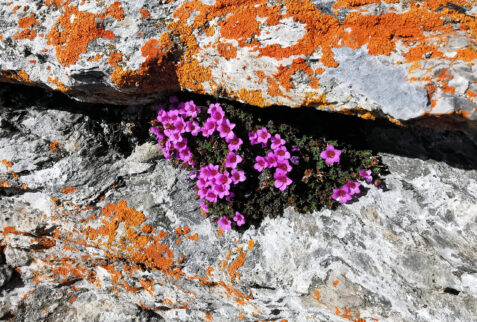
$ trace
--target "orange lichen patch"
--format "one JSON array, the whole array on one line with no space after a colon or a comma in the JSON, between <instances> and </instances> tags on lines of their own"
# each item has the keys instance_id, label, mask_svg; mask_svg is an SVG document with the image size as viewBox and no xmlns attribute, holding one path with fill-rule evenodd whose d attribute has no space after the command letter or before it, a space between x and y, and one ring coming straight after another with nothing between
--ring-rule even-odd
<instances>
[{"instance_id":1,"label":"orange lichen patch","mask_svg":"<svg viewBox=\"0 0 477 322\"><path fill-rule=\"evenodd\" d=\"M445 68L447 69L442 70L437 77L441 84L441 88L443 92L455 94L455 88L449 86L446 80L451 79L454 77L452 74L447 74L447 72L449 69L450 68Z\"/></svg>"},{"instance_id":2,"label":"orange lichen patch","mask_svg":"<svg viewBox=\"0 0 477 322\"><path fill-rule=\"evenodd\" d=\"M227 59L228 60L232 58L236 58L237 56L237 48L234 46L230 44L226 43L218 43L217 46L217 50L220 56L221 56Z\"/></svg>"},{"instance_id":3,"label":"orange lichen patch","mask_svg":"<svg viewBox=\"0 0 477 322\"><path fill-rule=\"evenodd\" d=\"M128 70L124 70L118 67L114 70L110 76L115 85L120 88L135 87L141 88L144 93L150 93L159 91L176 90L179 88L175 67L168 57L172 49L173 45L168 33L163 33L159 40L155 39L151 39L146 42L141 49L142 56L146 58L138 71Z\"/></svg>"},{"instance_id":4,"label":"orange lichen patch","mask_svg":"<svg viewBox=\"0 0 477 322\"><path fill-rule=\"evenodd\" d=\"M467 47L467 48L458 49L457 52L456 56L451 59L455 60L461 60L465 61L474 62L477 60L477 50L474 48Z\"/></svg>"},{"instance_id":5,"label":"orange lichen patch","mask_svg":"<svg viewBox=\"0 0 477 322\"><path fill-rule=\"evenodd\" d=\"M73 193L77 191L77 188L71 187L67 187L69 188L62 188L61 191L63 194L69 194Z\"/></svg>"},{"instance_id":6,"label":"orange lichen patch","mask_svg":"<svg viewBox=\"0 0 477 322\"><path fill-rule=\"evenodd\" d=\"M0 34L0 41L2 41L4 36L2 35L4 34Z\"/></svg>"},{"instance_id":7,"label":"orange lichen patch","mask_svg":"<svg viewBox=\"0 0 477 322\"><path fill-rule=\"evenodd\" d=\"M0 76L0 81L10 82L12 81L21 83L26 84L34 84L34 82L30 80L29 76L24 70L16 71L3 70L1 75Z\"/></svg>"},{"instance_id":8,"label":"orange lichen patch","mask_svg":"<svg viewBox=\"0 0 477 322\"><path fill-rule=\"evenodd\" d=\"M152 296L154 295L154 280L139 280L140 284L144 289L145 290Z\"/></svg>"},{"instance_id":9,"label":"orange lichen patch","mask_svg":"<svg viewBox=\"0 0 477 322\"><path fill-rule=\"evenodd\" d=\"M219 287L224 289L225 293L225 295L229 298L233 298L237 304L241 305L245 305L246 301L253 299L253 296L249 295L249 296L244 295L241 291L233 287L228 283L225 283L224 281L220 281L216 284L217 289Z\"/></svg>"},{"instance_id":10,"label":"orange lichen patch","mask_svg":"<svg viewBox=\"0 0 477 322\"><path fill-rule=\"evenodd\" d=\"M22 6L18 6L18 5L14 7L13 6L12 12L15 13L16 13L16 11Z\"/></svg>"},{"instance_id":11,"label":"orange lichen patch","mask_svg":"<svg viewBox=\"0 0 477 322\"><path fill-rule=\"evenodd\" d=\"M187 238L191 240L196 241L198 240L198 233L194 233L196 234L186 237Z\"/></svg>"},{"instance_id":12,"label":"orange lichen patch","mask_svg":"<svg viewBox=\"0 0 477 322\"><path fill-rule=\"evenodd\" d=\"M175 231L176 234L180 235L184 235L189 233L190 232L190 228L187 226L183 226L185 227L178 227Z\"/></svg>"},{"instance_id":13,"label":"orange lichen patch","mask_svg":"<svg viewBox=\"0 0 477 322\"><path fill-rule=\"evenodd\" d=\"M335 287L339 284L339 280L336 280L332 282L333 286L335 286Z\"/></svg>"},{"instance_id":14,"label":"orange lichen patch","mask_svg":"<svg viewBox=\"0 0 477 322\"><path fill-rule=\"evenodd\" d=\"M242 251L242 247L237 250L239 251L239 255L232 263L227 266L227 271L233 283L236 278L239 279L241 275L236 271L245 263L246 257L247 252Z\"/></svg>"},{"instance_id":15,"label":"orange lichen patch","mask_svg":"<svg viewBox=\"0 0 477 322\"><path fill-rule=\"evenodd\" d=\"M102 212L103 216L107 217L111 217L119 222L125 222L129 226L140 226L146 219L142 211L138 211L132 208L127 207L127 201L120 200L117 204L109 204L102 208Z\"/></svg>"},{"instance_id":16,"label":"orange lichen patch","mask_svg":"<svg viewBox=\"0 0 477 322\"><path fill-rule=\"evenodd\" d=\"M16 33L13 37L14 40L24 39L33 40L36 36L37 33L36 30L34 30L26 29L26 30Z\"/></svg>"},{"instance_id":17,"label":"orange lichen patch","mask_svg":"<svg viewBox=\"0 0 477 322\"><path fill-rule=\"evenodd\" d=\"M36 25L36 26L40 25L38 21L35 18L34 14L30 14L30 16L19 19L18 22L17 21L19 27L23 29L27 29L31 27L32 26Z\"/></svg>"},{"instance_id":18,"label":"orange lichen patch","mask_svg":"<svg viewBox=\"0 0 477 322\"><path fill-rule=\"evenodd\" d=\"M2 159L1 162L7 169L12 167L13 165L13 163L12 162L5 159Z\"/></svg>"},{"instance_id":19,"label":"orange lichen patch","mask_svg":"<svg viewBox=\"0 0 477 322\"><path fill-rule=\"evenodd\" d=\"M96 53L96 55L92 58L88 60L91 62L95 62L99 61L102 57L102 55L98 53Z\"/></svg>"},{"instance_id":20,"label":"orange lichen patch","mask_svg":"<svg viewBox=\"0 0 477 322\"><path fill-rule=\"evenodd\" d=\"M48 77L48 81L56 85L56 89L62 92L68 92L69 90L69 89L65 87L65 86L62 82L58 80L58 77L55 77L54 79L49 76Z\"/></svg>"},{"instance_id":21,"label":"orange lichen patch","mask_svg":"<svg viewBox=\"0 0 477 322\"><path fill-rule=\"evenodd\" d=\"M468 89L465 93L467 97L470 101L475 102L477 101L476 96L477 98L477 92L471 91L473 90Z\"/></svg>"},{"instance_id":22,"label":"orange lichen patch","mask_svg":"<svg viewBox=\"0 0 477 322\"><path fill-rule=\"evenodd\" d=\"M57 152L59 148L60 145L61 147L61 143L56 140L53 140L53 142L49 144L49 150L53 152Z\"/></svg>"},{"instance_id":23,"label":"orange lichen patch","mask_svg":"<svg viewBox=\"0 0 477 322\"><path fill-rule=\"evenodd\" d=\"M69 5L64 7L64 14L58 18L54 26L47 35L48 44L56 47L56 56L59 63L66 67L76 63L81 53L86 53L86 49L89 43L98 38L105 38L112 40L115 36L111 31L107 31L101 26L98 27L96 20L100 16L95 14L87 12L79 11L77 7Z\"/></svg>"},{"instance_id":24,"label":"orange lichen patch","mask_svg":"<svg viewBox=\"0 0 477 322\"><path fill-rule=\"evenodd\" d=\"M248 250L252 250L254 246L254 240L249 240L248 243Z\"/></svg>"},{"instance_id":25,"label":"orange lichen patch","mask_svg":"<svg viewBox=\"0 0 477 322\"><path fill-rule=\"evenodd\" d=\"M304 106L309 107L307 106L316 107L324 107L328 105L330 105L329 104L326 99L326 95L324 94L319 94L315 92L306 92L305 94L305 98L300 105Z\"/></svg>"},{"instance_id":26,"label":"orange lichen patch","mask_svg":"<svg viewBox=\"0 0 477 322\"><path fill-rule=\"evenodd\" d=\"M404 56L406 58L406 62L416 62L421 60L425 58L442 58L443 56L442 52L439 49L437 45L418 45L418 46L410 48L408 53L405 53ZM416 67L414 68L418 68L421 66L417 65L412 65ZM412 71L411 69L408 71Z\"/></svg>"},{"instance_id":27,"label":"orange lichen patch","mask_svg":"<svg viewBox=\"0 0 477 322\"><path fill-rule=\"evenodd\" d=\"M376 118L376 116L369 112L365 112L367 113L359 114L358 115L359 117L366 120L375 120Z\"/></svg>"},{"instance_id":28,"label":"orange lichen patch","mask_svg":"<svg viewBox=\"0 0 477 322\"><path fill-rule=\"evenodd\" d=\"M105 14L113 17L117 20L120 21L124 19L124 12L122 7L121 6L121 2L117 1L116 1L108 7L105 12Z\"/></svg>"},{"instance_id":29,"label":"orange lichen patch","mask_svg":"<svg viewBox=\"0 0 477 322\"><path fill-rule=\"evenodd\" d=\"M313 73L313 70L308 66L303 58L298 58L293 60L292 64L288 67L284 66L279 66L277 73L273 75L285 89L288 92L293 86L290 81L291 77L296 71L301 70L305 71L310 77Z\"/></svg>"},{"instance_id":30,"label":"orange lichen patch","mask_svg":"<svg viewBox=\"0 0 477 322\"><path fill-rule=\"evenodd\" d=\"M8 181L4 180L1 180L0 183L0 188L7 188L11 186L11 185Z\"/></svg>"},{"instance_id":31,"label":"orange lichen patch","mask_svg":"<svg viewBox=\"0 0 477 322\"><path fill-rule=\"evenodd\" d=\"M116 67L117 67L119 62L122 60L123 54L118 52L112 52L108 60L108 62L111 66Z\"/></svg>"},{"instance_id":32,"label":"orange lichen patch","mask_svg":"<svg viewBox=\"0 0 477 322\"><path fill-rule=\"evenodd\" d=\"M233 93L231 93L231 95L249 104L257 106L262 107L266 106L265 101L260 90L248 90L244 88L243 88L237 93L239 94Z\"/></svg>"},{"instance_id":33,"label":"orange lichen patch","mask_svg":"<svg viewBox=\"0 0 477 322\"><path fill-rule=\"evenodd\" d=\"M150 12L148 10L144 9L140 9L139 11L141 15L141 16L143 19L150 18L151 18Z\"/></svg>"}]
</instances>

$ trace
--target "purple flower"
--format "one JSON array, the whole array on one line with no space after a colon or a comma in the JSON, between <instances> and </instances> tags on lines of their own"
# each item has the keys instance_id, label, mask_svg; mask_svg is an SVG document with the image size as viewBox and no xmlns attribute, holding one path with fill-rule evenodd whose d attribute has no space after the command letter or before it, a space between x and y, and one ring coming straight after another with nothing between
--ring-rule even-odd
<instances>
[{"instance_id":1,"label":"purple flower","mask_svg":"<svg viewBox=\"0 0 477 322\"><path fill-rule=\"evenodd\" d=\"M202 134L204 137L208 137L214 133L216 129L216 122L209 118L203 125L202 129Z\"/></svg>"},{"instance_id":2,"label":"purple flower","mask_svg":"<svg viewBox=\"0 0 477 322\"><path fill-rule=\"evenodd\" d=\"M227 190L229 186L230 188L230 182L231 184L232 180L229 176L227 171L226 173L218 173L214 178L214 180L215 184L227 186Z\"/></svg>"},{"instance_id":3,"label":"purple flower","mask_svg":"<svg viewBox=\"0 0 477 322\"><path fill-rule=\"evenodd\" d=\"M218 129L220 137L227 139L227 138L232 139L235 135L233 131L232 131L235 126L236 125L232 123L227 119L225 119L219 124Z\"/></svg>"},{"instance_id":4,"label":"purple flower","mask_svg":"<svg viewBox=\"0 0 477 322\"><path fill-rule=\"evenodd\" d=\"M243 215L236 211L235 214L234 218L233 219L237 224L237 226L241 226L245 224L245 220Z\"/></svg>"},{"instance_id":5,"label":"purple flower","mask_svg":"<svg viewBox=\"0 0 477 322\"><path fill-rule=\"evenodd\" d=\"M185 103L183 108L184 114L188 117L196 118L199 111L199 110L193 101L193 100L190 101Z\"/></svg>"},{"instance_id":6,"label":"purple flower","mask_svg":"<svg viewBox=\"0 0 477 322\"><path fill-rule=\"evenodd\" d=\"M200 189L206 188L206 187L210 185L209 181L207 179L203 178L201 178L199 177L196 183L196 186Z\"/></svg>"},{"instance_id":7,"label":"purple flower","mask_svg":"<svg viewBox=\"0 0 477 322\"><path fill-rule=\"evenodd\" d=\"M324 159L326 164L331 165L336 162L339 162L340 160L341 150L337 150L332 146L334 145L328 145L326 148L326 150L321 152L320 157Z\"/></svg>"},{"instance_id":8,"label":"purple flower","mask_svg":"<svg viewBox=\"0 0 477 322\"><path fill-rule=\"evenodd\" d=\"M189 177L192 181L193 180L197 178L197 171L192 171L189 173Z\"/></svg>"},{"instance_id":9,"label":"purple flower","mask_svg":"<svg viewBox=\"0 0 477 322\"><path fill-rule=\"evenodd\" d=\"M218 165L208 164L207 166L203 167L200 169L199 178L203 178L207 180L209 180L215 177L219 172L219 167Z\"/></svg>"},{"instance_id":10,"label":"purple flower","mask_svg":"<svg viewBox=\"0 0 477 322\"><path fill-rule=\"evenodd\" d=\"M216 104L210 104L207 112L208 112L209 115L211 115L216 112L222 112L223 114L223 110L219 103L214 103Z\"/></svg>"},{"instance_id":11,"label":"purple flower","mask_svg":"<svg viewBox=\"0 0 477 322\"><path fill-rule=\"evenodd\" d=\"M359 194L360 192L360 185L362 185L358 182L355 182L350 180L345 186L348 187L349 193L350 195Z\"/></svg>"},{"instance_id":12,"label":"purple flower","mask_svg":"<svg viewBox=\"0 0 477 322\"><path fill-rule=\"evenodd\" d=\"M292 156L290 159L290 160L293 164L298 165L299 163L299 157L297 156Z\"/></svg>"},{"instance_id":13,"label":"purple flower","mask_svg":"<svg viewBox=\"0 0 477 322\"><path fill-rule=\"evenodd\" d=\"M291 151L296 152L300 150L298 146L294 145L291 147Z\"/></svg>"},{"instance_id":14,"label":"purple flower","mask_svg":"<svg viewBox=\"0 0 477 322\"><path fill-rule=\"evenodd\" d=\"M257 142L258 137L256 132L250 132L248 133L249 139L249 140L252 146L253 145L258 144L258 140Z\"/></svg>"},{"instance_id":15,"label":"purple flower","mask_svg":"<svg viewBox=\"0 0 477 322\"><path fill-rule=\"evenodd\" d=\"M173 142L173 145L176 150L181 151L187 148L187 138L183 138L179 141Z\"/></svg>"},{"instance_id":16,"label":"purple flower","mask_svg":"<svg viewBox=\"0 0 477 322\"><path fill-rule=\"evenodd\" d=\"M178 132L182 133L184 132L186 128L186 124L182 118L177 118L177 120L175 120L173 124L175 130L180 131Z\"/></svg>"},{"instance_id":17,"label":"purple flower","mask_svg":"<svg viewBox=\"0 0 477 322\"><path fill-rule=\"evenodd\" d=\"M266 157L267 165L268 168L276 167L277 165L278 158L277 157L273 152L269 152Z\"/></svg>"},{"instance_id":18,"label":"purple flower","mask_svg":"<svg viewBox=\"0 0 477 322\"><path fill-rule=\"evenodd\" d=\"M227 144L228 142L228 147L229 151L235 151L239 150L241 145L243 144L243 140L239 138L235 135L230 139L226 139Z\"/></svg>"},{"instance_id":19,"label":"purple flower","mask_svg":"<svg viewBox=\"0 0 477 322\"><path fill-rule=\"evenodd\" d=\"M281 170L276 170L274 176L275 181L274 182L274 186L280 190L283 191L292 183L292 180L286 176L286 172L285 172Z\"/></svg>"},{"instance_id":20,"label":"purple flower","mask_svg":"<svg viewBox=\"0 0 477 322\"><path fill-rule=\"evenodd\" d=\"M267 162L264 157L260 156L257 156L256 159L256 163L254 165L254 169L255 169L260 172L265 168L268 166Z\"/></svg>"},{"instance_id":21,"label":"purple flower","mask_svg":"<svg viewBox=\"0 0 477 322\"><path fill-rule=\"evenodd\" d=\"M217 222L219 226L222 230L229 231L231 230L231 221L225 216L222 217L222 218L217 221L219 222Z\"/></svg>"},{"instance_id":22,"label":"purple flower","mask_svg":"<svg viewBox=\"0 0 477 322\"><path fill-rule=\"evenodd\" d=\"M277 165L277 170L280 170L286 173L291 171L292 169L292 168L289 163L288 160L278 160Z\"/></svg>"},{"instance_id":23,"label":"purple flower","mask_svg":"<svg viewBox=\"0 0 477 322\"><path fill-rule=\"evenodd\" d=\"M217 197L218 199L217 193L213 190L208 190L205 196L205 199L209 201L209 202L213 202L216 203L217 201Z\"/></svg>"},{"instance_id":24,"label":"purple flower","mask_svg":"<svg viewBox=\"0 0 477 322\"><path fill-rule=\"evenodd\" d=\"M271 149L274 150L275 150L285 144L285 140L281 138L279 134L275 134L270 140L271 140Z\"/></svg>"},{"instance_id":25,"label":"purple flower","mask_svg":"<svg viewBox=\"0 0 477 322\"><path fill-rule=\"evenodd\" d=\"M263 128L258 130L257 133L257 143L261 143L266 144L268 143L268 139L272 136L271 135L265 127Z\"/></svg>"},{"instance_id":26,"label":"purple flower","mask_svg":"<svg viewBox=\"0 0 477 322\"><path fill-rule=\"evenodd\" d=\"M220 184L218 184L214 186L214 191L217 195L218 197L222 199L223 198L230 193L227 186Z\"/></svg>"},{"instance_id":27,"label":"purple flower","mask_svg":"<svg viewBox=\"0 0 477 322\"><path fill-rule=\"evenodd\" d=\"M231 172L231 179L233 183L233 184L237 184L246 180L245 172L241 170L239 170L233 169Z\"/></svg>"},{"instance_id":28,"label":"purple flower","mask_svg":"<svg viewBox=\"0 0 477 322\"><path fill-rule=\"evenodd\" d=\"M282 160L284 159L287 160L290 158L290 154L287 150L285 146L282 146L274 150L277 159Z\"/></svg>"},{"instance_id":29,"label":"purple flower","mask_svg":"<svg viewBox=\"0 0 477 322\"><path fill-rule=\"evenodd\" d=\"M353 198L351 197L349 189L346 185L339 189L333 189L333 193L332 198L344 204L345 203L346 203Z\"/></svg>"},{"instance_id":30,"label":"purple flower","mask_svg":"<svg viewBox=\"0 0 477 322\"><path fill-rule=\"evenodd\" d=\"M220 110L221 111L216 110L210 114L212 119L217 123L215 124L220 124L224 119L225 112L224 114L224 112Z\"/></svg>"},{"instance_id":31,"label":"purple flower","mask_svg":"<svg viewBox=\"0 0 477 322\"><path fill-rule=\"evenodd\" d=\"M178 153L178 159L190 164L191 159L192 161L192 156L193 156L191 152L187 147L186 149L182 150L181 149Z\"/></svg>"},{"instance_id":32,"label":"purple flower","mask_svg":"<svg viewBox=\"0 0 477 322\"><path fill-rule=\"evenodd\" d=\"M201 129L198 122L194 121L190 122L190 121L186 123L186 131L191 133L193 136L197 136Z\"/></svg>"},{"instance_id":33,"label":"purple flower","mask_svg":"<svg viewBox=\"0 0 477 322\"><path fill-rule=\"evenodd\" d=\"M236 167L243 159L242 157L238 155L233 152L229 152L229 153L226 157L226 159L225 166L229 168L235 169Z\"/></svg>"},{"instance_id":34,"label":"purple flower","mask_svg":"<svg viewBox=\"0 0 477 322\"><path fill-rule=\"evenodd\" d=\"M365 180L365 181L369 183L372 182L373 179L371 174L371 170L367 170L363 169L359 171L359 173L360 177Z\"/></svg>"}]
</instances>

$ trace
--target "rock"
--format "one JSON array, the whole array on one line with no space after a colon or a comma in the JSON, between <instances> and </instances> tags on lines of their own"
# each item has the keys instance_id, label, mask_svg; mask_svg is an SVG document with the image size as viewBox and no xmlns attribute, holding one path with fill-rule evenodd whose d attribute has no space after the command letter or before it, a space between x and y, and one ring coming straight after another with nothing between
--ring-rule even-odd
<instances>
[{"instance_id":1,"label":"rock","mask_svg":"<svg viewBox=\"0 0 477 322\"><path fill-rule=\"evenodd\" d=\"M259 227L252 227L243 233L232 231L219 234L216 226L201 215L193 187L186 173L175 168L163 158L148 131L148 123L155 115L154 109L119 109L114 107L81 105L54 95L49 98L42 91L38 97L22 88L11 87L0 94L0 161L0 181L8 181L11 186L0 188L0 245L5 248L5 264L14 273L0 294L0 315L19 321L47 320L150 321L245 320L340 321L344 318L371 320L410 321L471 321L477 316L476 269L477 164L474 140L464 133L415 128L407 128L335 115L308 120L333 137L336 129L353 128L353 134L340 132L344 141L353 137L378 151L392 172L386 177L388 189L383 191L369 185L359 201L338 208L303 215L287 209L283 217L265 219ZM462 150L458 156L452 148Z\"/></svg>"},{"instance_id":2,"label":"rock","mask_svg":"<svg viewBox=\"0 0 477 322\"><path fill-rule=\"evenodd\" d=\"M431 1L412 3L408 1L352 1L348 0L318 1L264 1L232 2L223 0L143 2L107 1L86 3L80 0L54 1L24 0L20 2L1 2L0 10L0 80L53 88L84 102L127 105L148 103L168 93L184 90L230 98L258 106L282 105L291 107L308 106L331 111L354 114L366 119L387 116L393 121L404 121L431 115L453 115L472 120L477 120L476 10L473 0L461 0L457 2Z\"/></svg>"}]
</instances>

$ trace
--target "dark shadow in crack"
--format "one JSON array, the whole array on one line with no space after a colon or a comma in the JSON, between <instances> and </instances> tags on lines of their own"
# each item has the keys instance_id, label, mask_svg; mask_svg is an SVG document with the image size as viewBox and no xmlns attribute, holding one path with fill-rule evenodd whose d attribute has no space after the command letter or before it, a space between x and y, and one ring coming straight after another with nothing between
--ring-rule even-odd
<instances>
[{"instance_id":1,"label":"dark shadow in crack","mask_svg":"<svg viewBox=\"0 0 477 322\"><path fill-rule=\"evenodd\" d=\"M384 119L366 120L354 116L322 111L307 107L296 109L279 106L260 108L210 96L183 92L176 95L182 100L193 100L200 105L209 102L225 102L250 111L263 121L270 119L290 124L298 128L305 134L324 137L330 140L336 140L353 145L356 149L369 149L376 153L382 152L412 158L426 160L430 159L447 163L453 167L464 169L477 169L477 122L466 120L457 116L426 117L409 121L404 127L396 125ZM130 106L102 105L78 102L61 93L37 87L2 83L0 87L0 108L7 107L25 109L35 106L39 108L66 110L85 115L99 121L134 123L132 134L126 138L120 138L119 142L126 155L131 152L135 145L153 139L149 132L149 121L155 118L157 104Z\"/></svg>"}]
</instances>

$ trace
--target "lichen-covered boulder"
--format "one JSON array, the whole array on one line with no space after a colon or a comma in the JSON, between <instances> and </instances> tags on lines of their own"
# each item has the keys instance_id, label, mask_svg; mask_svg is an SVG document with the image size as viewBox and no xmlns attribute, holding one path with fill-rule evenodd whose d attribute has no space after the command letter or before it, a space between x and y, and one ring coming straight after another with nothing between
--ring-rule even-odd
<instances>
[{"instance_id":1,"label":"lichen-covered boulder","mask_svg":"<svg viewBox=\"0 0 477 322\"><path fill-rule=\"evenodd\" d=\"M0 81L42 85L62 91L81 101L120 104L146 103L167 92L185 90L232 98L258 106L283 105L294 107L310 106L372 118L383 115L400 121L428 115L457 114L474 121L477 117L477 69L476 64L477 8L473 0L423 0L417 1L395 0L250 0L246 1L210 0L119 1L51 0L40 1L23 0L0 2Z\"/></svg>"}]
</instances>

